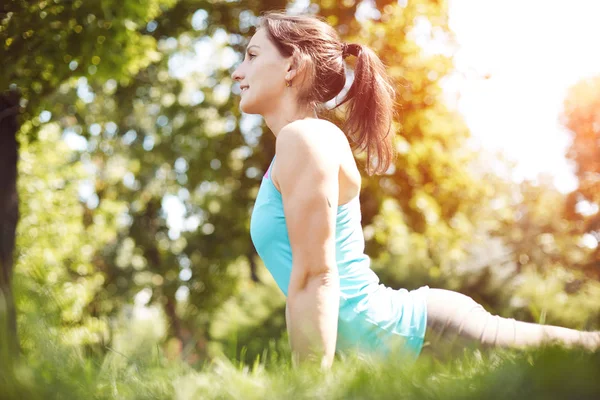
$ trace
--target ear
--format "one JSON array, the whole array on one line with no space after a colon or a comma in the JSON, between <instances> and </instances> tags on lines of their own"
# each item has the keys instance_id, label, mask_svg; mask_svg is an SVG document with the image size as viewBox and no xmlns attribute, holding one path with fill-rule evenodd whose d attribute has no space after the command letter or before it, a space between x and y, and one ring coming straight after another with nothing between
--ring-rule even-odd
<instances>
[{"instance_id":1,"label":"ear","mask_svg":"<svg viewBox=\"0 0 600 400\"><path fill-rule=\"evenodd\" d=\"M300 64L295 56L290 56L286 61L286 73L285 78L287 81L294 80L295 78L299 76L300 70Z\"/></svg>"}]
</instances>

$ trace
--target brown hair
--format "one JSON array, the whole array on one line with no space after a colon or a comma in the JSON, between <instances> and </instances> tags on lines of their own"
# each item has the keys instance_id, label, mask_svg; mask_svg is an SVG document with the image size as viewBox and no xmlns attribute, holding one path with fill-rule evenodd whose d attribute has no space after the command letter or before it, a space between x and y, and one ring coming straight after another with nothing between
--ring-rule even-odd
<instances>
[{"instance_id":1,"label":"brown hair","mask_svg":"<svg viewBox=\"0 0 600 400\"><path fill-rule=\"evenodd\" d=\"M391 134L395 91L380 59L373 51L364 45L343 43L334 29L320 18L312 15L289 16L282 12L266 12L261 15L259 26L266 29L267 35L284 57L293 56L299 68L305 73L299 101L317 106L334 98L342 91L346 82L346 69L343 59L350 54L357 57L354 73L354 80L345 97L335 108L347 103L347 117L343 128L354 147L358 147L360 151L367 150L367 171L369 175L383 173L388 169L394 158L393 138ZM376 162L373 166L372 158L376 154Z\"/></svg>"}]
</instances>

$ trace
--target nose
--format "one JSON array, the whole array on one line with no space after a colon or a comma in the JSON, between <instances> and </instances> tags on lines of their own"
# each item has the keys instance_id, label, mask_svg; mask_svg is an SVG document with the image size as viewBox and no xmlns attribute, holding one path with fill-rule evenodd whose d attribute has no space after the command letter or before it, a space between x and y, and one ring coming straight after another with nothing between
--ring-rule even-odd
<instances>
[{"instance_id":1,"label":"nose","mask_svg":"<svg viewBox=\"0 0 600 400\"><path fill-rule=\"evenodd\" d=\"M232 74L232 79L235 81L240 81L244 78L243 77L241 69L242 64L240 64L234 71Z\"/></svg>"}]
</instances>

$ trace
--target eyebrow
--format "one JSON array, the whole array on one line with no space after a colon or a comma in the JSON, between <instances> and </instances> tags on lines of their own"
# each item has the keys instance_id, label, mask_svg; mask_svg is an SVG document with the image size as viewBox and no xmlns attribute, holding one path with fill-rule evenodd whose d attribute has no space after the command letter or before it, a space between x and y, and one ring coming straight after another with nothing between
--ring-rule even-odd
<instances>
[{"instance_id":1,"label":"eyebrow","mask_svg":"<svg viewBox=\"0 0 600 400\"><path fill-rule=\"evenodd\" d=\"M249 46L246 50L247 53L250 49L250 48L254 47L261 48L257 45L253 45Z\"/></svg>"}]
</instances>

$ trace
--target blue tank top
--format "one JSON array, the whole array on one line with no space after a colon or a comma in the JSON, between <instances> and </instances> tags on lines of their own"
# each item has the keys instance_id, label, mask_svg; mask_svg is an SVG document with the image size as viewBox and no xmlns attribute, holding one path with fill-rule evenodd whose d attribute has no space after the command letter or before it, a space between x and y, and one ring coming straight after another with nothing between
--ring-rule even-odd
<instances>
[{"instance_id":1,"label":"blue tank top","mask_svg":"<svg viewBox=\"0 0 600 400\"><path fill-rule=\"evenodd\" d=\"M411 291L404 289L395 290L379 283L379 279L370 267L370 258L364 254L364 239L361 222L360 198L356 197L348 203L338 206L336 226L336 257L340 283L340 303L336 351L341 351L353 349L362 352L386 355L393 349L408 350L408 354L415 357L421 352L426 326L426 294L427 286ZM250 233L255 248L280 289L287 296L292 267L292 253L288 235L281 194L271 181L269 173L276 157L263 177L251 216Z\"/></svg>"}]
</instances>

